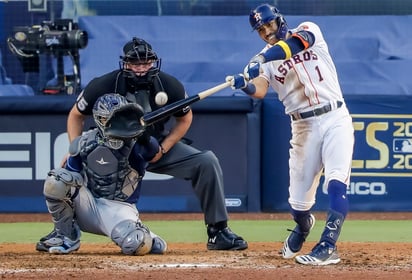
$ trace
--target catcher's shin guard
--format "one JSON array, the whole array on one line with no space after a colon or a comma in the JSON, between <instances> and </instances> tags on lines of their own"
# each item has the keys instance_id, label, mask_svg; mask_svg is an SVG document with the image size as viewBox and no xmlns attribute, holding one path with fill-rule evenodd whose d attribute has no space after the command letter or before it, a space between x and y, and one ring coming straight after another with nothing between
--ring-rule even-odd
<instances>
[{"instance_id":1,"label":"catcher's shin guard","mask_svg":"<svg viewBox=\"0 0 412 280\"><path fill-rule=\"evenodd\" d=\"M43 193L46 199L46 203L48 210L52 217L57 233L69 237L72 233L74 213L72 200L73 196L72 193L77 194L76 190L83 184L83 177L78 173L69 171L63 168L56 168L49 172L44 184Z\"/></svg>"}]
</instances>

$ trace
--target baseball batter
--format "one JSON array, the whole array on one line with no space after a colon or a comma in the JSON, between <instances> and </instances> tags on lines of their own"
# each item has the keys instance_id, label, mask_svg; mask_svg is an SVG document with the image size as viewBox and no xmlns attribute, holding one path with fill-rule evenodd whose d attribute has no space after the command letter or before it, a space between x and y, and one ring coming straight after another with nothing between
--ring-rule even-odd
<instances>
[{"instance_id":1,"label":"baseball batter","mask_svg":"<svg viewBox=\"0 0 412 280\"><path fill-rule=\"evenodd\" d=\"M54 228L52 232L41 239L36 245L36 250L57 254L66 254L78 250L80 246L80 230L91 233L108 236L121 248L122 253L129 255L143 255L149 253L163 254L168 247L164 240L152 232L141 222L136 205L140 192L141 181L149 161L157 154L160 149L159 143L155 138L147 136L139 121L144 111L137 103L129 103L125 97L117 94L107 94L98 98L93 108L93 115L97 128L88 131L74 140L70 145L70 155L64 168L57 168L50 171L45 181L43 190L46 200L46 204L54 222Z\"/></svg>"},{"instance_id":2,"label":"baseball batter","mask_svg":"<svg viewBox=\"0 0 412 280\"><path fill-rule=\"evenodd\" d=\"M281 251L284 258L295 258L298 263L310 265L326 265L340 262L336 244L348 211L348 202L346 191L349 184L354 141L354 131L351 118L342 95L335 67L319 26L312 22L303 22L294 29L289 29L284 18L274 6L264 4L251 11L249 19L251 26L267 44L259 54L252 58L244 70L243 74L229 76L225 79L232 82L232 89L241 89L252 97L264 98L270 86L274 89L285 108L285 113L290 116L292 133L289 163L290 172L289 201L292 216L297 225L288 236ZM319 241L309 254L297 256L316 220L310 210L315 203L315 196L323 170L330 203L325 227Z\"/></svg>"}]
</instances>

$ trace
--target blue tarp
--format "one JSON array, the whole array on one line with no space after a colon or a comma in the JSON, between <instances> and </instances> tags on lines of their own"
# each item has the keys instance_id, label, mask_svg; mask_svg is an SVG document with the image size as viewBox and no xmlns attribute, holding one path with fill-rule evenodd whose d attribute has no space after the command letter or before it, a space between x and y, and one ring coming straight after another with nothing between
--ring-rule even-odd
<instances>
[{"instance_id":1,"label":"blue tarp","mask_svg":"<svg viewBox=\"0 0 412 280\"><path fill-rule=\"evenodd\" d=\"M246 16L87 16L79 18L80 28L87 31L89 36L88 46L80 51L80 68L83 86L96 77L119 67L119 59L124 44L134 36L146 39L162 59L162 69L173 74L186 85L189 96L223 81L226 75L240 73L251 57L260 51L264 45L256 32L252 32ZM412 40L407 31L412 24L412 16L286 16L289 26L294 27L304 21L313 21L319 25L329 46L329 50L335 62L344 95L360 94L383 95L412 95L412 81L409 77L412 54ZM70 75L73 71L71 61L66 57L65 72ZM222 91L217 95L231 95L233 91L227 89Z\"/></svg>"},{"instance_id":2,"label":"blue tarp","mask_svg":"<svg viewBox=\"0 0 412 280\"><path fill-rule=\"evenodd\" d=\"M189 94L205 89L209 84L222 82L226 75L240 73L251 57L260 51L264 44L255 32L252 33L246 16L161 16L93 16L79 18L79 26L88 32L90 38L88 47L81 51L81 69L83 85L96 76L117 68L123 45L134 36L146 39L153 47L162 59L162 68L176 76L189 86ZM383 94L406 95L412 94L412 81L409 77L412 59L412 40L406 31L412 24L412 16L286 16L290 28L304 21L313 21L319 25L329 45L329 49L335 61L344 94ZM228 91L222 91L223 96L232 92Z\"/></svg>"}]
</instances>

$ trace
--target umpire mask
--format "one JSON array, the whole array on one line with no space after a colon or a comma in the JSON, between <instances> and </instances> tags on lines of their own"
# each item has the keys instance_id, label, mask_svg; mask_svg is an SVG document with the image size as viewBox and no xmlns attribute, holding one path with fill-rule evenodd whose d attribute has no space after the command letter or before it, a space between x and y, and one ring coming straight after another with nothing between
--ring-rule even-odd
<instances>
[{"instance_id":1,"label":"umpire mask","mask_svg":"<svg viewBox=\"0 0 412 280\"><path fill-rule=\"evenodd\" d=\"M161 60L153 50L151 45L144 40L139 38L134 37L133 39L124 45L123 50L124 56L120 56L120 67L123 71L124 75L131 86L139 86L153 83L152 82L154 77L159 73L161 65Z\"/></svg>"}]
</instances>

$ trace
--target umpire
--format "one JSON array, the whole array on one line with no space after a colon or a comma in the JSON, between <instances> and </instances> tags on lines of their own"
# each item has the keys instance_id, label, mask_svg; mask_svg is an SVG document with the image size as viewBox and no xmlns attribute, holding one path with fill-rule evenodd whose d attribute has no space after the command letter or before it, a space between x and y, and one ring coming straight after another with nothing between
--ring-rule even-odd
<instances>
[{"instance_id":1,"label":"umpire","mask_svg":"<svg viewBox=\"0 0 412 280\"><path fill-rule=\"evenodd\" d=\"M192 146L183 138L190 127L192 120L192 112L189 106L172 115L174 119L173 126L167 130L165 125L170 117L158 122L147 129L147 133L156 138L160 144L159 151L150 163L147 170L154 173L165 174L186 180L191 180L193 189L200 202L201 208L203 212L208 235L207 250L245 250L248 246L247 242L241 237L232 232L228 226L228 215L225 202L222 170L218 159L212 151L201 151ZM82 133L85 120L87 116L91 115L93 106L98 97L108 93L117 93L126 97L129 102L135 102L142 106L146 114L166 105L188 97L181 82L174 77L160 70L161 60L152 49L151 45L141 38L134 38L123 46L123 54L120 58L120 68L96 78L91 81L80 94L69 114L67 122L67 128L70 142ZM156 103L156 95L160 92L165 92L167 96L166 104L159 104L159 99L165 101L165 98L158 98Z\"/></svg>"}]
</instances>

